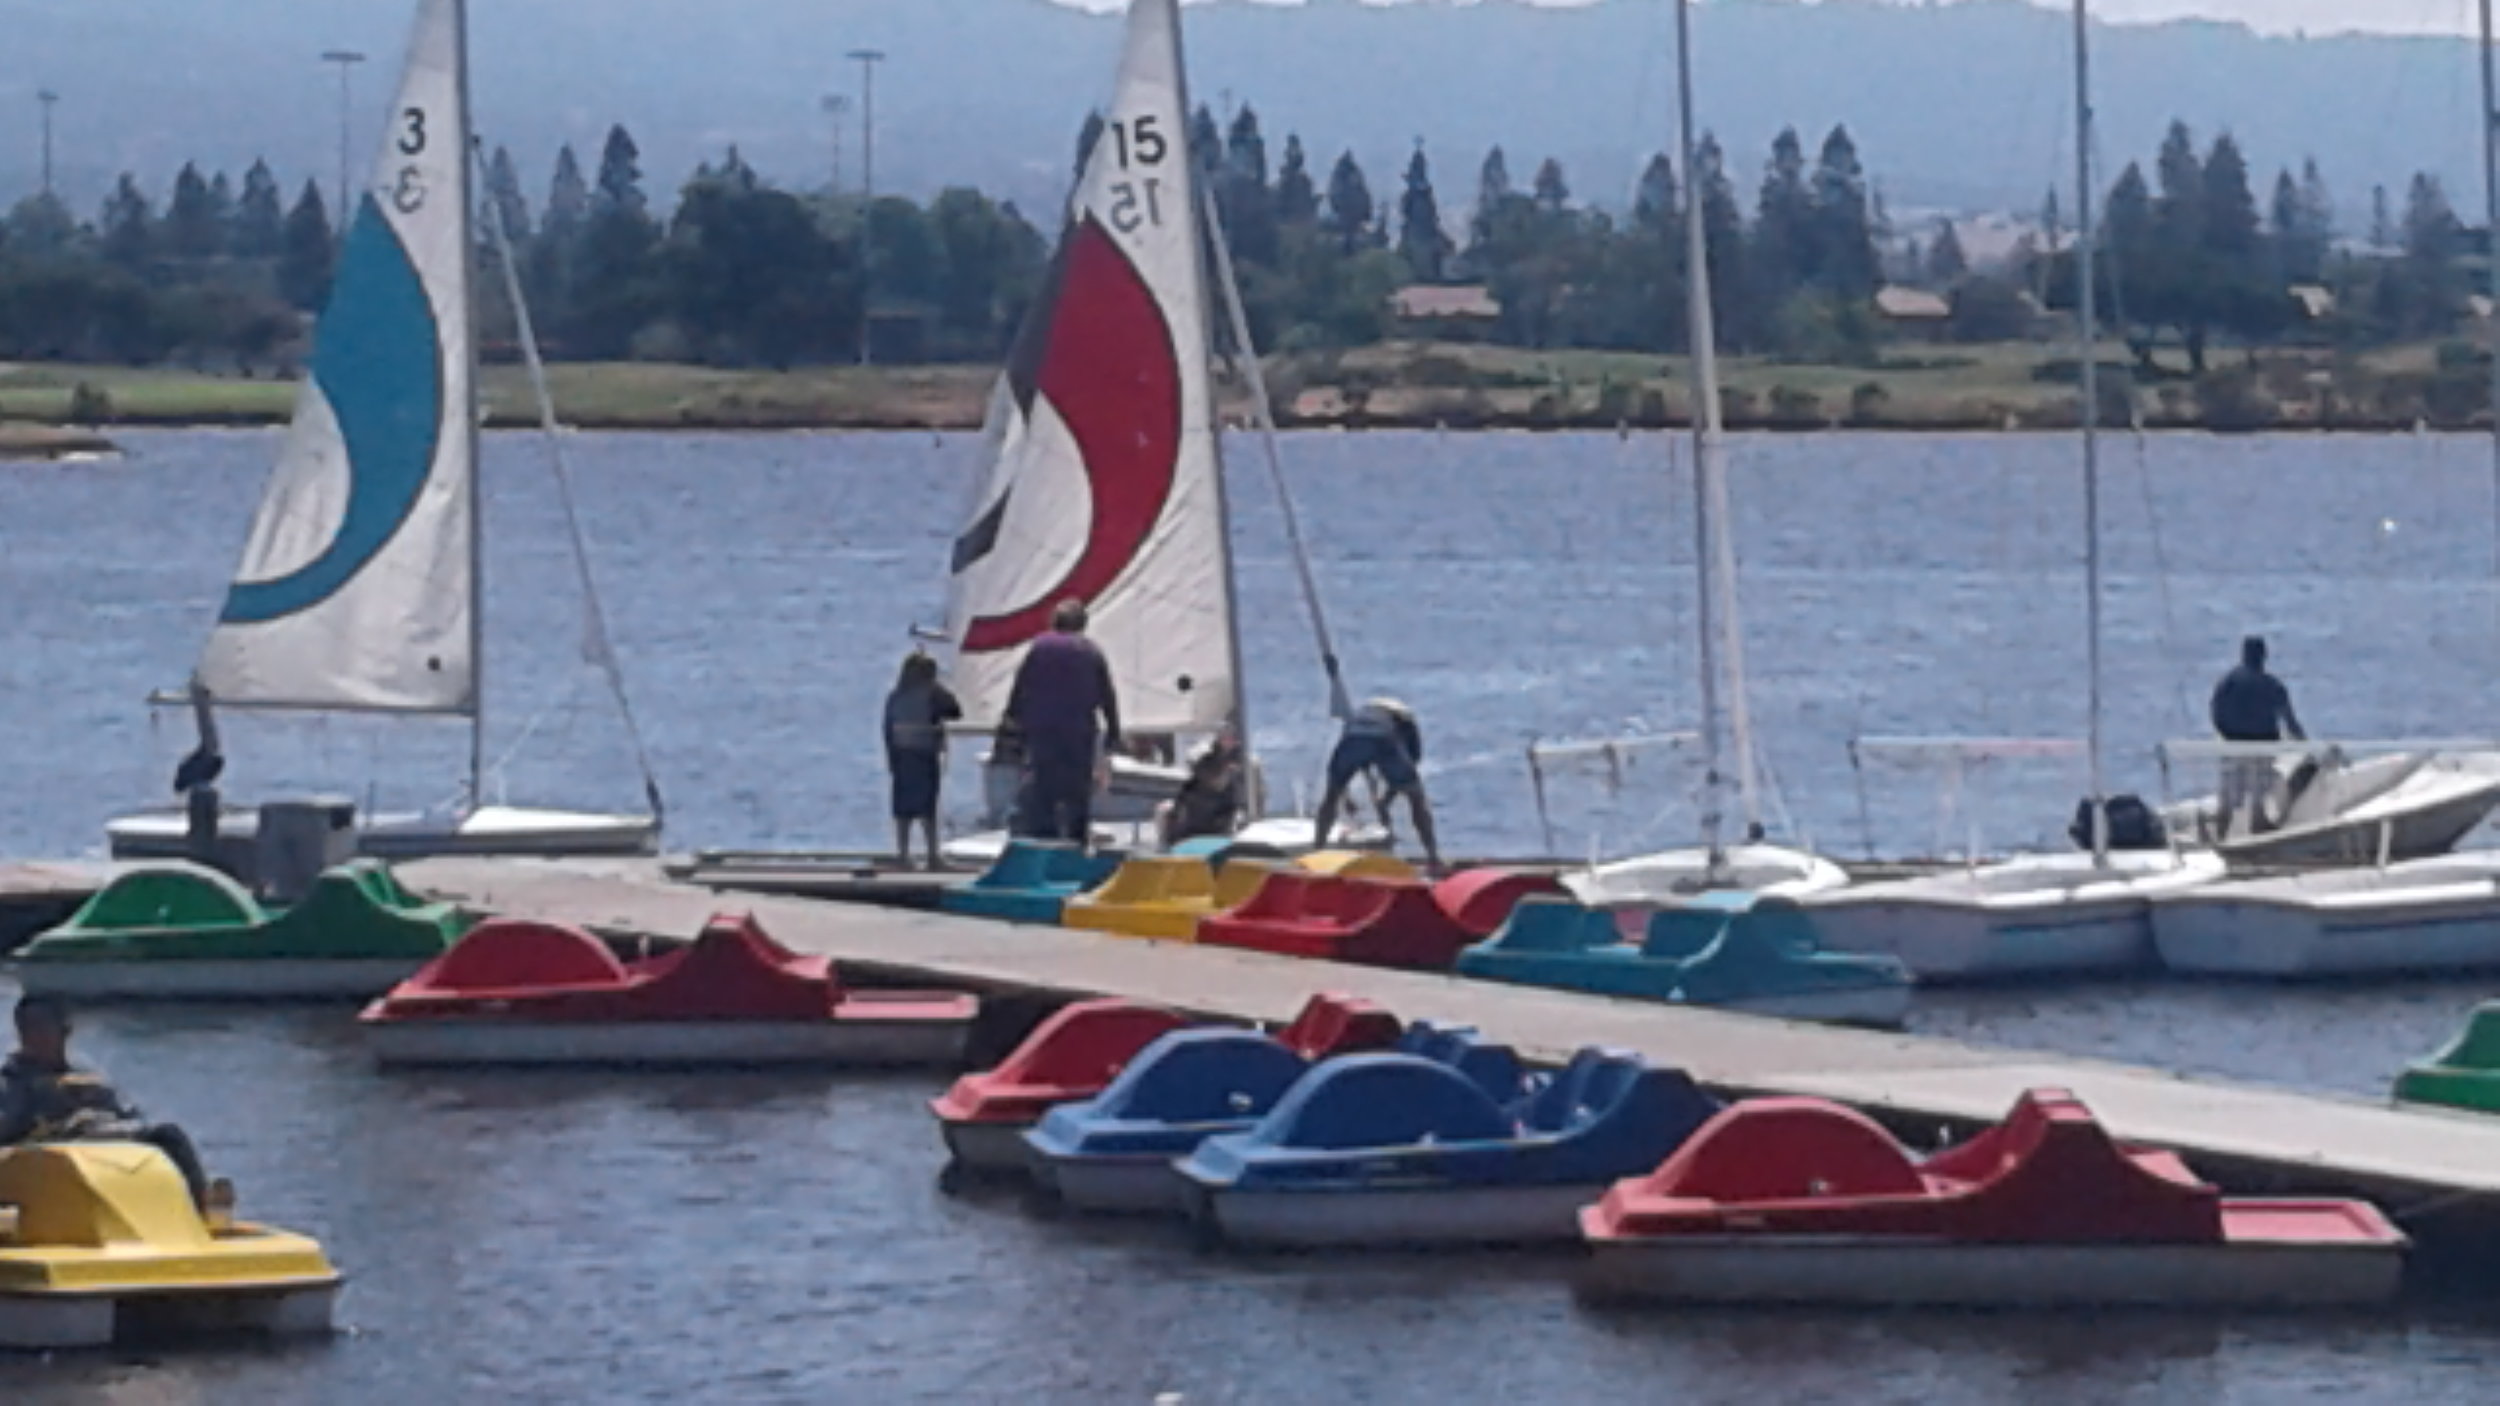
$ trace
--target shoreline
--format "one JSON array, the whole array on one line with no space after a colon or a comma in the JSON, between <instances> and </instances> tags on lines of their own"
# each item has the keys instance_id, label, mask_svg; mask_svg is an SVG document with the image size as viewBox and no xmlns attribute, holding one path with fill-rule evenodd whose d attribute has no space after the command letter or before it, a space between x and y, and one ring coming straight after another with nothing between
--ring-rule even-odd
<instances>
[{"instance_id":1,"label":"shoreline","mask_svg":"<svg viewBox=\"0 0 2500 1406\"><path fill-rule=\"evenodd\" d=\"M1690 428L1689 401L1681 359L1637 353L1533 350L1458 343L1408 342L1268 359L1274 421L1288 430L1655 432ZM549 368L549 388L565 427L601 431L972 431L981 428L997 373L989 364L807 367L774 372L662 363L561 363ZM1896 347L1867 365L1822 365L1733 358L1724 384L1726 428L1751 433L2073 433L2080 420L2071 358L2034 344ZM2109 396L2103 423L2114 432L2391 434L2488 430L2480 374L2440 365L2438 348L2409 346L2329 374L2302 352L2269 353L2219 368L2205 378L2128 383ZM0 362L0 458L109 452L111 429L257 428L285 424L295 407L295 382L280 375ZM536 396L518 366L487 365L479 381L485 425L498 431L538 427ZM1252 424L1256 406L1235 386L1219 388L1219 411L1228 426ZM2471 397L2449 383L2468 373L2476 378Z\"/></svg>"}]
</instances>

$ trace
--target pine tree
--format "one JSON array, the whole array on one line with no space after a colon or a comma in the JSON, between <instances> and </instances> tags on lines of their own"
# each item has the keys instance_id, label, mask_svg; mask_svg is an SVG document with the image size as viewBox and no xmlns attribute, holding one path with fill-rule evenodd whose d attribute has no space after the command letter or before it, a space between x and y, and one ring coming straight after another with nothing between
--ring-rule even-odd
<instances>
[{"instance_id":1,"label":"pine tree","mask_svg":"<svg viewBox=\"0 0 2500 1406\"><path fill-rule=\"evenodd\" d=\"M2401 275L2403 290L2399 332L2411 335L2441 334L2450 329L2465 292L2456 265L2462 246L2463 229L2438 176L2425 172L2413 176L2408 192L2402 230L2403 251Z\"/></svg>"},{"instance_id":2,"label":"pine tree","mask_svg":"<svg viewBox=\"0 0 2500 1406\"><path fill-rule=\"evenodd\" d=\"M277 277L282 295L299 309L316 310L327 298L336 253L334 233L317 181L308 179L284 224Z\"/></svg>"},{"instance_id":3,"label":"pine tree","mask_svg":"<svg viewBox=\"0 0 2500 1406\"><path fill-rule=\"evenodd\" d=\"M231 249L237 256L250 259L269 259L277 256L283 244L285 217L282 193L274 176L265 161L256 159L245 175L233 227Z\"/></svg>"},{"instance_id":4,"label":"pine tree","mask_svg":"<svg viewBox=\"0 0 2500 1406\"><path fill-rule=\"evenodd\" d=\"M1654 154L1643 170L1636 190L1633 211L1635 227L1645 231L1672 234L1680 228L1680 194L1673 163L1665 153Z\"/></svg>"},{"instance_id":5,"label":"pine tree","mask_svg":"<svg viewBox=\"0 0 2500 1406\"><path fill-rule=\"evenodd\" d=\"M1417 279L1426 282L1440 282L1453 244L1442 224L1424 147L1419 142L1405 171L1404 190L1400 204L1400 226L1396 247Z\"/></svg>"},{"instance_id":6,"label":"pine tree","mask_svg":"<svg viewBox=\"0 0 2500 1406\"><path fill-rule=\"evenodd\" d=\"M1316 222L1318 215L1318 197L1307 168L1306 155L1298 134L1289 134L1274 188L1274 204L1278 223L1288 227L1308 226Z\"/></svg>"},{"instance_id":7,"label":"pine tree","mask_svg":"<svg viewBox=\"0 0 2500 1406\"><path fill-rule=\"evenodd\" d=\"M1538 167L1532 183L1533 197L1539 209L1548 214L1561 214L1569 208L1570 193L1564 170L1557 158L1548 157Z\"/></svg>"},{"instance_id":8,"label":"pine tree","mask_svg":"<svg viewBox=\"0 0 2500 1406\"><path fill-rule=\"evenodd\" d=\"M2293 283L2314 282L2322 276L2326 241L2314 225L2304 190L2288 169L2279 170L2271 198L2270 221L2277 269L2284 280Z\"/></svg>"},{"instance_id":9,"label":"pine tree","mask_svg":"<svg viewBox=\"0 0 2500 1406\"><path fill-rule=\"evenodd\" d=\"M1749 265L1754 255L1745 234L1744 223L1734 184L1726 172L1724 153L1714 134L1705 132L1696 149L1696 166L1690 178L1690 188L1701 202L1711 294L1710 302L1720 342L1731 349L1742 349L1753 344L1763 320L1750 294Z\"/></svg>"},{"instance_id":10,"label":"pine tree","mask_svg":"<svg viewBox=\"0 0 2500 1406\"><path fill-rule=\"evenodd\" d=\"M1829 133L1820 153L1812 187L1813 235L1810 246L1815 283L1845 303L1862 302L1872 297L1880 278L1864 168L1845 126L1837 126Z\"/></svg>"},{"instance_id":11,"label":"pine tree","mask_svg":"<svg viewBox=\"0 0 2500 1406\"><path fill-rule=\"evenodd\" d=\"M1279 221L1275 199L1269 187L1265 144L1254 109L1245 104L1237 113L1227 134L1223 165L1216 188L1225 229L1237 259L1248 263L1272 267L1280 253Z\"/></svg>"},{"instance_id":12,"label":"pine tree","mask_svg":"<svg viewBox=\"0 0 2500 1406\"><path fill-rule=\"evenodd\" d=\"M2337 232L2337 214L2334 198L2314 157L2304 159L2301 177L2301 198L2308 233L2323 245L2331 248Z\"/></svg>"},{"instance_id":13,"label":"pine tree","mask_svg":"<svg viewBox=\"0 0 2500 1406\"><path fill-rule=\"evenodd\" d=\"M2158 283L2161 249L2153 193L2139 163L2130 162L2107 195L2104 222L2106 252L2103 257L2112 273L2103 283L2097 315L2105 322L2120 327L2142 369L2151 370L2152 346L2150 336L2136 330L2153 320L2151 308L2139 291ZM2071 281L2063 278L2051 292L2051 305L2073 307Z\"/></svg>"},{"instance_id":14,"label":"pine tree","mask_svg":"<svg viewBox=\"0 0 2500 1406\"><path fill-rule=\"evenodd\" d=\"M587 221L591 206L590 191L574 149L568 142L560 148L554 167L541 234L547 240L562 243L577 237Z\"/></svg>"},{"instance_id":15,"label":"pine tree","mask_svg":"<svg viewBox=\"0 0 2500 1406\"><path fill-rule=\"evenodd\" d=\"M1374 212L1374 204L1363 173L1349 149L1342 154L1333 167L1328 189L1324 227L1337 235L1344 251L1351 252L1362 244L1368 235Z\"/></svg>"},{"instance_id":16,"label":"pine tree","mask_svg":"<svg viewBox=\"0 0 2500 1406\"><path fill-rule=\"evenodd\" d=\"M1948 218L1938 221L1939 228L1925 255L1925 276L1930 283L1939 288L1949 289L1960 282L1969 272L1968 261L1954 221Z\"/></svg>"},{"instance_id":17,"label":"pine tree","mask_svg":"<svg viewBox=\"0 0 2500 1406\"><path fill-rule=\"evenodd\" d=\"M142 270L150 263L156 252L158 233L152 207L132 176L124 172L104 206L99 220L103 255L110 261L126 269Z\"/></svg>"},{"instance_id":18,"label":"pine tree","mask_svg":"<svg viewBox=\"0 0 2500 1406\"><path fill-rule=\"evenodd\" d=\"M2373 187L2373 205L2370 241L2373 250L2383 252L2395 249L2397 242L2397 235L2393 220L2389 195L2386 187L2381 184Z\"/></svg>"},{"instance_id":19,"label":"pine tree","mask_svg":"<svg viewBox=\"0 0 2500 1406\"><path fill-rule=\"evenodd\" d=\"M1229 128L1226 141L1227 174L1237 181L1265 189L1269 180L1269 168L1264 140L1254 108L1245 103L1235 115Z\"/></svg>"},{"instance_id":20,"label":"pine tree","mask_svg":"<svg viewBox=\"0 0 2500 1406\"><path fill-rule=\"evenodd\" d=\"M1807 188L1801 138L1792 126L1776 135L1757 201L1751 268L1759 283L1758 293L1766 310L1778 308L1816 276L1813 199Z\"/></svg>"},{"instance_id":21,"label":"pine tree","mask_svg":"<svg viewBox=\"0 0 2500 1406\"><path fill-rule=\"evenodd\" d=\"M1480 166L1475 206L1470 225L1470 244L1474 245L1488 242L1492 225L1502 207L1514 195L1503 148L1497 144L1489 150Z\"/></svg>"},{"instance_id":22,"label":"pine tree","mask_svg":"<svg viewBox=\"0 0 2500 1406\"><path fill-rule=\"evenodd\" d=\"M1199 171L1210 177L1221 174L1225 159L1225 148L1220 127L1211 109L1202 102L1191 119L1189 138L1190 152L1197 162Z\"/></svg>"},{"instance_id":23,"label":"pine tree","mask_svg":"<svg viewBox=\"0 0 2500 1406\"><path fill-rule=\"evenodd\" d=\"M488 164L484 193L501 221L504 234L516 249L525 247L532 234L531 214L516 165L508 149L498 144Z\"/></svg>"},{"instance_id":24,"label":"pine tree","mask_svg":"<svg viewBox=\"0 0 2500 1406\"><path fill-rule=\"evenodd\" d=\"M225 230L217 212L209 183L203 178L195 165L186 161L176 176L161 235L167 252L181 259L204 259L218 254L225 242Z\"/></svg>"},{"instance_id":25,"label":"pine tree","mask_svg":"<svg viewBox=\"0 0 2500 1406\"><path fill-rule=\"evenodd\" d=\"M639 217L648 216L648 200L643 190L638 147L622 124L612 126L606 138L601 159L593 208L594 214L611 213Z\"/></svg>"}]
</instances>

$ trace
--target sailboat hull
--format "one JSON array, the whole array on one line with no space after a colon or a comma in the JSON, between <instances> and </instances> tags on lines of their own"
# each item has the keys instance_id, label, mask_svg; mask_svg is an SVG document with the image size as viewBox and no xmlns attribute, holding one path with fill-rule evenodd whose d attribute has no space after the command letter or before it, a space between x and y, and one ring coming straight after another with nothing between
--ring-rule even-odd
<instances>
[{"instance_id":1,"label":"sailboat hull","mask_svg":"<svg viewBox=\"0 0 2500 1406\"><path fill-rule=\"evenodd\" d=\"M1972 982L2082 973L2120 973L2143 969L2152 959L2151 899L2161 894L2187 890L2222 878L2223 864L2211 855L2115 852L2100 864L2087 854L2040 856L1813 896L1802 901L1819 943L1829 949L1897 956L1924 983Z\"/></svg>"},{"instance_id":2,"label":"sailboat hull","mask_svg":"<svg viewBox=\"0 0 2500 1406\"><path fill-rule=\"evenodd\" d=\"M538 809L498 805L451 813L387 813L358 819L355 852L368 857L398 860L445 856L581 857L646 855L657 852L660 823L652 816ZM106 826L110 850L115 859L167 859L188 857L187 817L176 811L149 811L114 820ZM252 808L236 808L225 811L220 824L221 847L250 846L257 836L258 812Z\"/></svg>"},{"instance_id":3,"label":"sailboat hull","mask_svg":"<svg viewBox=\"0 0 2500 1406\"><path fill-rule=\"evenodd\" d=\"M2160 958L2173 971L2199 975L2286 978L2500 969L2500 855L2474 852L2365 870L2350 869L2224 884L2154 905L2151 921Z\"/></svg>"}]
</instances>

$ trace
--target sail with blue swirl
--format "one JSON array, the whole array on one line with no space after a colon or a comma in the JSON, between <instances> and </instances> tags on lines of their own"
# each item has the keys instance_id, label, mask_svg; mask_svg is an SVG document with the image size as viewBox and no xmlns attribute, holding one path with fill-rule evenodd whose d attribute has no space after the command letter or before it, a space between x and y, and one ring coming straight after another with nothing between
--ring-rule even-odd
<instances>
[{"instance_id":1,"label":"sail with blue swirl","mask_svg":"<svg viewBox=\"0 0 2500 1406\"><path fill-rule=\"evenodd\" d=\"M237 572L195 675L220 704L473 715L478 705L474 496L475 449L466 96L462 0L423 0L372 178L353 197L333 287L315 333L311 365Z\"/></svg>"}]
</instances>

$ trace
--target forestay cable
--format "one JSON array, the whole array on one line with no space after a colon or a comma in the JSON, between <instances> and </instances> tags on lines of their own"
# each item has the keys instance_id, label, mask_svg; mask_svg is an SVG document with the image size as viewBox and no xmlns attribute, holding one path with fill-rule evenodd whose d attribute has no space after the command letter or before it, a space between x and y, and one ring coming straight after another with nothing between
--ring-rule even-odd
<instances>
[{"instance_id":1,"label":"forestay cable","mask_svg":"<svg viewBox=\"0 0 2500 1406\"><path fill-rule=\"evenodd\" d=\"M571 483L556 414L504 218L502 203L488 186L486 224L494 246L535 399L583 599L584 656L601 671L618 706L641 775L645 796L655 821L664 823L664 802L610 637ZM471 158L483 169L483 145L473 139Z\"/></svg>"}]
</instances>

